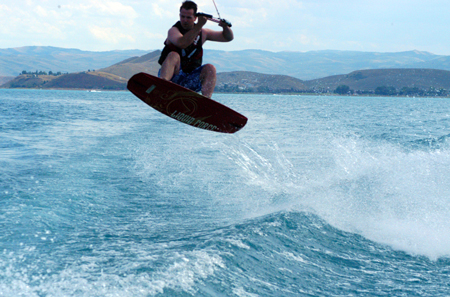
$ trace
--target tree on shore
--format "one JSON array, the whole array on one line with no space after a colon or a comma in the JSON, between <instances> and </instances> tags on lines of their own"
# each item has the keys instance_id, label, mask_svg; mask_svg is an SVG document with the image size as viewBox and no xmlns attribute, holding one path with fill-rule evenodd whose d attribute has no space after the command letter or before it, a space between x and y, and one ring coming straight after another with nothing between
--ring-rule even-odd
<instances>
[{"instance_id":1,"label":"tree on shore","mask_svg":"<svg viewBox=\"0 0 450 297\"><path fill-rule=\"evenodd\" d=\"M24 70L18 75L37 75L35 76L44 75L49 75L58 76L63 74L60 72L55 73L51 71L48 72L48 73L44 71L39 71L37 70L34 72Z\"/></svg>"},{"instance_id":2,"label":"tree on shore","mask_svg":"<svg viewBox=\"0 0 450 297\"><path fill-rule=\"evenodd\" d=\"M388 96L397 95L397 89L396 91L395 87L389 86L380 86L375 89L375 94L379 95L383 95Z\"/></svg>"},{"instance_id":3,"label":"tree on shore","mask_svg":"<svg viewBox=\"0 0 450 297\"><path fill-rule=\"evenodd\" d=\"M349 94L350 90L350 87L346 85L341 85L339 86L335 89L335 93L342 95L347 94Z\"/></svg>"}]
</instances>

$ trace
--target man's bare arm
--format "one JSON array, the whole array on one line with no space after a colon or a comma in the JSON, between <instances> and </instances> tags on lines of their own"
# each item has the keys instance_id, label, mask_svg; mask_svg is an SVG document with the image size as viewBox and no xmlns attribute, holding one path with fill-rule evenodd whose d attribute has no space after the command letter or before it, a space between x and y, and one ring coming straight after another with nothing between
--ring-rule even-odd
<instances>
[{"instance_id":1,"label":"man's bare arm","mask_svg":"<svg viewBox=\"0 0 450 297\"><path fill-rule=\"evenodd\" d=\"M222 22L218 25L224 29L221 31L216 31L208 29L204 29L202 30L206 33L206 37L205 41L207 40L219 42L228 42L233 40L234 39L234 35L232 30L231 29L226 23Z\"/></svg>"},{"instance_id":2,"label":"man's bare arm","mask_svg":"<svg viewBox=\"0 0 450 297\"><path fill-rule=\"evenodd\" d=\"M173 27L169 30L168 34L168 38L169 42L182 49L186 48L191 44L192 44L202 29L207 20L207 19L203 17L199 17L196 25L184 35L182 35L180 31L175 27Z\"/></svg>"}]
</instances>

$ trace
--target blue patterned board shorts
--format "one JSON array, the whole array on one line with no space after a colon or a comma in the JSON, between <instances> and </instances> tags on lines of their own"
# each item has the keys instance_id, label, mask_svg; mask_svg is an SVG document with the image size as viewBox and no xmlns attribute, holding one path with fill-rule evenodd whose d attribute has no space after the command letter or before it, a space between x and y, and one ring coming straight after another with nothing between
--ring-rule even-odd
<instances>
[{"instance_id":1,"label":"blue patterned board shorts","mask_svg":"<svg viewBox=\"0 0 450 297\"><path fill-rule=\"evenodd\" d=\"M172 77L171 82L172 82L181 86L189 89L195 92L200 92L202 87L200 78L200 74L204 66L205 65L203 65L190 72L191 73L187 73L183 72L180 68L179 74ZM160 77L160 69L157 76Z\"/></svg>"}]
</instances>

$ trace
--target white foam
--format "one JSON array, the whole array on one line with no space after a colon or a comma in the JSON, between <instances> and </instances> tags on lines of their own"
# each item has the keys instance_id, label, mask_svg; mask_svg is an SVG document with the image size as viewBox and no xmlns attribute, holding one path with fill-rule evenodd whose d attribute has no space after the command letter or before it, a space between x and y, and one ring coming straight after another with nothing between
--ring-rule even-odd
<instances>
[{"instance_id":1,"label":"white foam","mask_svg":"<svg viewBox=\"0 0 450 297\"><path fill-rule=\"evenodd\" d=\"M332 136L317 141L321 146L315 151L309 151L309 160L295 156L304 152L295 150L289 157L273 142L262 139L246 141L242 140L220 144L220 151L236 164L240 170L241 182L249 186L243 190L245 198L239 196L235 203L240 203L240 208L247 210L246 217L255 217L293 208L303 211L313 211L332 225L346 231L358 233L369 239L412 254L424 255L433 259L450 255L450 226L447 222L450 211L450 149L405 151L402 147L382 142L370 142L354 136L336 138ZM312 150L312 143L306 150Z\"/></svg>"},{"instance_id":2,"label":"white foam","mask_svg":"<svg viewBox=\"0 0 450 297\"><path fill-rule=\"evenodd\" d=\"M164 293L165 289L188 292L195 294L197 282L210 276L219 268L226 268L220 256L204 251L194 251L181 254L173 254L169 260L169 265L154 272L123 275L113 271L106 272L98 270L95 258L91 259L87 264L75 264L54 275L36 275L30 276L26 267L19 270L14 268L15 261L9 261L5 268L6 263L0 263L1 273L0 296L39 296L43 295L51 297L64 296L80 296L125 297L146 296Z\"/></svg>"},{"instance_id":3,"label":"white foam","mask_svg":"<svg viewBox=\"0 0 450 297\"><path fill-rule=\"evenodd\" d=\"M335 166L331 167L328 175L322 177L322 183L317 182L317 186L308 203L320 215L333 225L348 231L357 232L370 239L410 253L428 256L433 259L450 255L450 226L447 221L450 210L450 150L446 149L431 151L413 151L407 152L396 146L385 144L374 144L354 139L336 139L334 152Z\"/></svg>"}]
</instances>

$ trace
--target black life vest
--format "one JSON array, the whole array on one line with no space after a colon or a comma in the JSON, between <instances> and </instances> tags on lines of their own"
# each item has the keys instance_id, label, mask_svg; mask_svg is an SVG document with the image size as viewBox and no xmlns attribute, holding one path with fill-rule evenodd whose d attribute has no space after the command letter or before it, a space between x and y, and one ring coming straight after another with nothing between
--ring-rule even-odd
<instances>
[{"instance_id":1,"label":"black life vest","mask_svg":"<svg viewBox=\"0 0 450 297\"><path fill-rule=\"evenodd\" d=\"M179 48L172 44L168 44L165 41L165 46L158 61L159 64L162 65L168 54L173 51L177 52L180 56L181 60L181 68L185 73L189 73L202 65L203 48L202 47L202 33L200 32L191 45L184 49ZM173 27L177 27L182 35L186 34L189 30L184 29L181 24L179 20Z\"/></svg>"}]
</instances>

